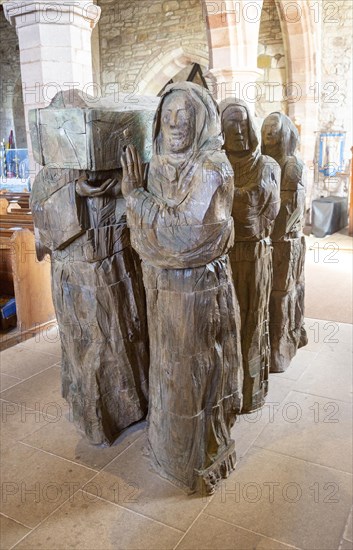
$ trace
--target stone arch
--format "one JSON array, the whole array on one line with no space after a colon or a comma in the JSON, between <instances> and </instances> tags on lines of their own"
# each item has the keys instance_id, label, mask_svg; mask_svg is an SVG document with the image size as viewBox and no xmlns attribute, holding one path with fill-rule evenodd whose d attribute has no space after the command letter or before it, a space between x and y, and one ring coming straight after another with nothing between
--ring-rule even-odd
<instances>
[{"instance_id":1,"label":"stone arch","mask_svg":"<svg viewBox=\"0 0 353 550\"><path fill-rule=\"evenodd\" d=\"M288 82L295 82L308 87L316 81L318 75L317 56L319 45L319 28L318 24L314 22L313 11L310 7L307 2L296 3L291 0L275 0L279 15L287 58L288 78ZM295 6L295 11L289 12L290 8Z\"/></svg>"},{"instance_id":2,"label":"stone arch","mask_svg":"<svg viewBox=\"0 0 353 550\"><path fill-rule=\"evenodd\" d=\"M257 40L261 15L263 0L214 0L210 2L207 0L201 0L206 18L207 34L209 46L210 60L210 69L216 69L223 67L244 67L252 68L257 51Z\"/></svg>"},{"instance_id":3,"label":"stone arch","mask_svg":"<svg viewBox=\"0 0 353 550\"><path fill-rule=\"evenodd\" d=\"M193 48L189 42L188 47L183 46L179 46L166 52L161 53L157 56L151 56L151 60L145 64L136 80L138 83L138 93L142 94L157 95L160 90L164 87L167 82L181 70L190 64L197 63L203 66L208 65L208 55L202 50L198 50L197 47Z\"/></svg>"},{"instance_id":4,"label":"stone arch","mask_svg":"<svg viewBox=\"0 0 353 550\"><path fill-rule=\"evenodd\" d=\"M235 94L246 100L246 90L249 83L254 83L262 72L257 67L257 46L263 0L215 0L211 2L207 0L202 0L203 12L206 18L207 34L209 49L209 60L210 72L213 76L216 83L214 90L215 97L219 101L231 94ZM253 111L255 104L249 104L249 108Z\"/></svg>"},{"instance_id":5,"label":"stone arch","mask_svg":"<svg viewBox=\"0 0 353 550\"><path fill-rule=\"evenodd\" d=\"M301 128L301 152L308 165L313 158L315 146L315 136L314 131L318 129L319 103L315 101L314 94L309 88L319 81L318 54L320 47L320 22L315 23L315 13L309 1L275 0L280 19L287 61L287 82L294 84L288 90L288 113ZM254 82L259 74L257 67L257 54L258 36L263 0L202 0L203 12L206 16L207 31L209 50L210 69L218 84L228 86L229 92L233 83L238 82L245 87L247 82ZM253 22L249 21L244 15L244 11L253 6ZM296 5L299 10L295 12Z\"/></svg>"},{"instance_id":6,"label":"stone arch","mask_svg":"<svg viewBox=\"0 0 353 550\"><path fill-rule=\"evenodd\" d=\"M307 164L311 165L314 155L316 138L314 131L318 130L319 112L319 104L312 88L320 80L320 70L318 64L320 56L320 23L315 21L315 13L308 2L294 2L290 0L275 0L277 8L279 13L286 55L287 67L287 83L290 89L288 95L288 114L301 128L301 152Z\"/></svg>"}]
</instances>

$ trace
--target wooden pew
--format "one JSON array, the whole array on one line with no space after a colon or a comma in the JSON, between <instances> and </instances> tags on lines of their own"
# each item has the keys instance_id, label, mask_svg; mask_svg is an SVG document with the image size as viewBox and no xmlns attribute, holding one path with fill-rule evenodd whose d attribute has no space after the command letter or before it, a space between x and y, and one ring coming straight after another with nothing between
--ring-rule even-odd
<instances>
[{"instance_id":1,"label":"wooden pew","mask_svg":"<svg viewBox=\"0 0 353 550\"><path fill-rule=\"evenodd\" d=\"M16 208L10 210L12 203L7 199L0 196L0 227L3 229L9 229L17 227L21 227L30 229L34 232L33 218L32 217L31 210L25 206L21 207L16 203Z\"/></svg>"},{"instance_id":2,"label":"wooden pew","mask_svg":"<svg viewBox=\"0 0 353 550\"><path fill-rule=\"evenodd\" d=\"M55 319L55 313L52 301L51 291L50 259L47 255L41 263L36 259L34 233L28 227L33 228L33 222L30 216L28 225L16 215L17 224L3 222L3 218L8 215L2 215L0 226L0 270L1 292L5 294L14 295L16 300L17 320L17 329L6 333L0 332L0 350L4 349L31 337L53 323Z\"/></svg>"},{"instance_id":3,"label":"wooden pew","mask_svg":"<svg viewBox=\"0 0 353 550\"><path fill-rule=\"evenodd\" d=\"M30 217L26 219L19 218L17 219L9 218L11 219L3 219L3 216L0 216L0 227L5 229L9 229L17 227L23 228L27 228L33 231L34 233L33 224L33 219Z\"/></svg>"},{"instance_id":4,"label":"wooden pew","mask_svg":"<svg viewBox=\"0 0 353 550\"><path fill-rule=\"evenodd\" d=\"M29 208L22 207L16 208L14 207L13 203L9 203L9 205L7 211L8 214L20 214L31 213L31 209ZM15 205L16 206L17 202Z\"/></svg>"},{"instance_id":5,"label":"wooden pew","mask_svg":"<svg viewBox=\"0 0 353 550\"><path fill-rule=\"evenodd\" d=\"M0 193L0 199L5 199L10 203L17 203L22 208L29 208L29 204L30 194L28 193Z\"/></svg>"},{"instance_id":6,"label":"wooden pew","mask_svg":"<svg viewBox=\"0 0 353 550\"><path fill-rule=\"evenodd\" d=\"M5 215L7 212L9 204L8 200L6 198L2 198L0 194L0 213L1 215Z\"/></svg>"},{"instance_id":7,"label":"wooden pew","mask_svg":"<svg viewBox=\"0 0 353 550\"><path fill-rule=\"evenodd\" d=\"M23 198L17 195L16 196L6 197L4 194L0 194L0 214L3 214L13 212L16 210L29 212L30 210L29 201L29 197Z\"/></svg>"}]
</instances>

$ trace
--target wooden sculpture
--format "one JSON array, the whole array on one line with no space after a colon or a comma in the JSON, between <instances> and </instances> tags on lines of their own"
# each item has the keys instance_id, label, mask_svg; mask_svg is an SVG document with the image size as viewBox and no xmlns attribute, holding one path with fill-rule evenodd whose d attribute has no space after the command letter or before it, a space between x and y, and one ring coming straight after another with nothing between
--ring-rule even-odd
<instances>
[{"instance_id":1,"label":"wooden sculpture","mask_svg":"<svg viewBox=\"0 0 353 550\"><path fill-rule=\"evenodd\" d=\"M243 395L243 412L247 413L255 410L263 405L268 387L268 377L270 362L269 319L269 300L272 284L272 251L270 237L273 225L280 208L280 169L276 161L267 156L261 155L258 131L246 103L235 98L230 98L220 103L223 131L225 138L225 150L233 168L235 188L232 213L235 227L235 243L229 254L236 293L239 300L241 316L241 338L244 374Z\"/></svg>"},{"instance_id":2,"label":"wooden sculpture","mask_svg":"<svg viewBox=\"0 0 353 550\"><path fill-rule=\"evenodd\" d=\"M242 374L240 340L240 315L235 295L227 252L233 241L233 223L231 212L234 188L232 169L222 148L223 143L217 106L208 91L192 83L179 83L168 86L161 98L154 122L153 151L146 188L143 181L141 163L134 148L128 148L124 162L123 193L127 202L127 216L132 245L141 257L147 300L148 327L150 340L150 387L148 435L153 462L160 473L174 482L193 490L203 487L211 494L221 477L226 477L235 465L234 443L229 434L241 404Z\"/></svg>"},{"instance_id":3,"label":"wooden sculpture","mask_svg":"<svg viewBox=\"0 0 353 550\"><path fill-rule=\"evenodd\" d=\"M111 444L124 428L146 416L148 401L148 347L144 289L139 258L131 247L125 212L125 202L121 193L121 170L103 170L111 161L111 151L122 144L106 145L111 138L112 126L123 131L127 113L112 112L92 113L77 93L72 100L65 94L58 94L48 108L32 113L32 127L33 143L37 157L48 163L35 178L31 200L37 236L37 253L40 257L49 252L52 265L52 292L62 346L62 393L71 406L74 421L93 444ZM57 146L57 168L49 162L55 155L53 143ZM69 168L71 156L74 168ZM94 128L90 123L94 117Z\"/></svg>"},{"instance_id":4,"label":"wooden sculpture","mask_svg":"<svg viewBox=\"0 0 353 550\"><path fill-rule=\"evenodd\" d=\"M305 212L305 179L304 164L295 154L299 136L296 128L290 119L285 114L274 112L263 121L262 132L263 152L269 155L277 161L281 168L281 207L275 223L272 235L273 247L273 282L270 303L271 372L282 372L287 369L298 348L307 344L307 337L304 325L304 282L305 238L302 231Z\"/></svg>"}]
</instances>

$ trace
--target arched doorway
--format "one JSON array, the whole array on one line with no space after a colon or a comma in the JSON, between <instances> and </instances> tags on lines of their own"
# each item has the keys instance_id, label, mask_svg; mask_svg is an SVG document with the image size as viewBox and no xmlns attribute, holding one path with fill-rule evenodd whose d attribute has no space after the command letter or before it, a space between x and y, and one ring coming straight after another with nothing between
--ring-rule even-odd
<instances>
[{"instance_id":1,"label":"arched doorway","mask_svg":"<svg viewBox=\"0 0 353 550\"><path fill-rule=\"evenodd\" d=\"M201 86L208 89L209 86L204 75L204 71L198 63L193 64L188 66L183 69L168 82L157 95L161 96L166 87L170 84L183 81L192 82L197 84Z\"/></svg>"},{"instance_id":2,"label":"arched doorway","mask_svg":"<svg viewBox=\"0 0 353 550\"><path fill-rule=\"evenodd\" d=\"M319 82L318 56L319 51L320 23L315 21L315 12L307 2L294 2L290 0L275 0L282 31L286 61L286 92L285 97L288 114L301 129L301 153L307 165L311 166L315 148L315 131L318 127L319 104L312 87ZM218 83L225 83L229 94L234 90L244 90L246 83L255 82L262 73L257 66L257 56L258 38L263 0L215 0L211 2L202 0L207 21L209 49L209 65ZM249 101L242 93L241 99ZM235 83L240 83L237 89Z\"/></svg>"},{"instance_id":3,"label":"arched doorway","mask_svg":"<svg viewBox=\"0 0 353 550\"><path fill-rule=\"evenodd\" d=\"M192 41L187 49L181 46L178 48L160 54L159 56L151 58L151 61L146 64L143 69L143 74L139 75L136 79L138 83L139 93L143 95L157 95L164 88L166 84L183 70L197 64L202 68L208 66L208 57L204 51L197 52L197 46L193 47Z\"/></svg>"}]
</instances>

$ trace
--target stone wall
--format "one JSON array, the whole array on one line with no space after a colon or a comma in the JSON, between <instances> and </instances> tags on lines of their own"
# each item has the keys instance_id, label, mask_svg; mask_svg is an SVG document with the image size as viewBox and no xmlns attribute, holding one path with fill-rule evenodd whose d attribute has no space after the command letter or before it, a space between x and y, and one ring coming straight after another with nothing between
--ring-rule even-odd
<instances>
[{"instance_id":1,"label":"stone wall","mask_svg":"<svg viewBox=\"0 0 353 550\"><path fill-rule=\"evenodd\" d=\"M24 117L20 71L20 62L18 40L15 29L11 26L5 18L2 7L0 7L0 34L1 38L0 45L0 142L3 138L7 141L11 129L14 130L16 147L26 147L26 138L24 121Z\"/></svg>"},{"instance_id":2,"label":"stone wall","mask_svg":"<svg viewBox=\"0 0 353 550\"><path fill-rule=\"evenodd\" d=\"M279 16L277 8L273 0L264 0L262 9L260 25L259 38L259 43L268 46L272 46L276 44L283 44L283 40Z\"/></svg>"},{"instance_id":3,"label":"stone wall","mask_svg":"<svg viewBox=\"0 0 353 550\"><path fill-rule=\"evenodd\" d=\"M163 67L163 81L160 88L189 62L197 62L206 67L208 62L208 47L205 17L200 0L97 0L103 12L99 24L99 44L93 46L97 60L96 69L102 77L95 80L102 82L102 93L112 93L118 84L120 91L139 93L138 85L156 68ZM320 106L320 123L314 130L347 130L347 158L352 144L352 54L351 33L353 4L352 0L322 0L321 11L318 15L322 32L321 47L321 82L314 83L310 93L315 93ZM0 94L0 139L7 138L11 129L15 130L17 144L25 147L22 110L22 101L18 42L15 30L6 20L0 6ZM286 82L286 63L279 17L273 0L264 0L260 29L259 54L269 55L271 59L270 67L264 73L261 85L263 90L267 82ZM264 92L257 106L257 114L261 117L276 109L286 110L286 106L281 100L281 87L277 87L273 101L267 101Z\"/></svg>"},{"instance_id":4,"label":"stone wall","mask_svg":"<svg viewBox=\"0 0 353 550\"><path fill-rule=\"evenodd\" d=\"M200 0L98 0L98 4L102 10L99 26L101 65L101 81L103 92L111 92L114 87L114 83L118 83L120 91L138 93L138 83L148 78L148 72L158 63L162 66L165 59L173 60L174 51L176 57L182 52L192 62L208 62L208 49L205 19ZM164 84L175 74L167 74ZM183 69L183 60L181 60L178 69Z\"/></svg>"},{"instance_id":5,"label":"stone wall","mask_svg":"<svg viewBox=\"0 0 353 550\"><path fill-rule=\"evenodd\" d=\"M317 90L318 98L320 102L320 130L347 130L346 147L346 154L349 158L349 149L353 145L352 136L352 39L353 5L352 0L341 0L334 2L323 0L322 11L322 62L321 66L322 72L321 88Z\"/></svg>"}]
</instances>

